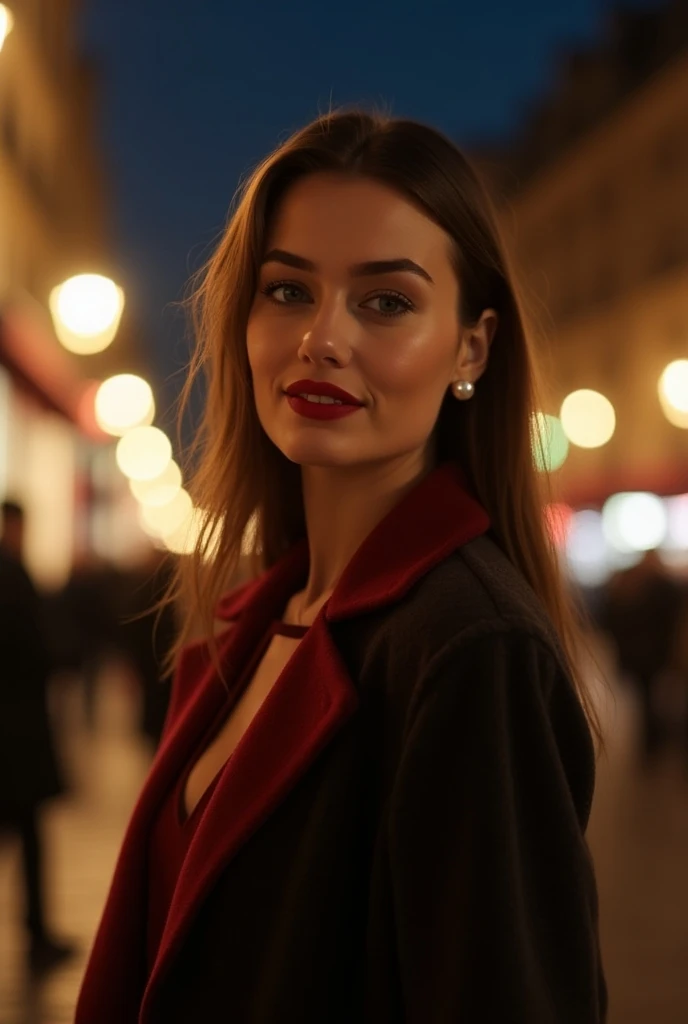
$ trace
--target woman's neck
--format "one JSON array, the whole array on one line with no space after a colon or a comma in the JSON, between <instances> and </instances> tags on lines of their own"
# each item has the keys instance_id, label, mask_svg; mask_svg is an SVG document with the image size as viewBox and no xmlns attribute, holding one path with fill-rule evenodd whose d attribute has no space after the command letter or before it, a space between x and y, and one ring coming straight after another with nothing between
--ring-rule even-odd
<instances>
[{"instance_id":1,"label":"woman's neck","mask_svg":"<svg viewBox=\"0 0 688 1024\"><path fill-rule=\"evenodd\" d=\"M399 501L432 467L424 457L415 454L392 462L344 468L302 467L302 483L310 559L309 576L300 601L301 609L322 604L333 590L339 578L356 551L368 535Z\"/></svg>"}]
</instances>

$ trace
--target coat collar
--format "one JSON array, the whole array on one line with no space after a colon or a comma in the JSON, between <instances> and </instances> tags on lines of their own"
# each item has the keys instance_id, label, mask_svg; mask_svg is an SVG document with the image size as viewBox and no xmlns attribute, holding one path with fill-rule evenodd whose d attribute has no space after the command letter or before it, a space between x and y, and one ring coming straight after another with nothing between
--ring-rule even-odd
<instances>
[{"instance_id":1,"label":"coat collar","mask_svg":"<svg viewBox=\"0 0 688 1024\"><path fill-rule=\"evenodd\" d=\"M463 472L455 464L445 463L430 473L400 501L363 542L344 572L328 603L326 615L329 622L345 619L400 600L417 581L459 547L488 530L490 523L486 512L469 491Z\"/></svg>"},{"instance_id":2,"label":"coat collar","mask_svg":"<svg viewBox=\"0 0 688 1024\"><path fill-rule=\"evenodd\" d=\"M145 915L148 833L159 807L193 753L210 720L219 713L228 696L201 644L187 649L178 668L165 738L131 820L82 990L76 1024L96 1019L96 1006L103 1024L115 1024L124 1019L136 1019L133 1009L143 999L140 1022L154 1020L156 994L182 946L191 921L218 878L239 849L277 807L358 708L358 690L333 639L329 624L398 601L418 579L460 546L489 529L488 516L469 492L458 468L443 464L412 489L361 545L247 731L204 810L181 873L154 968L146 986L140 964L145 923L131 908ZM292 594L306 583L309 550L305 541L297 544L264 575L222 600L219 615L236 623L221 639L222 663L236 668L225 682L231 691L242 668Z\"/></svg>"},{"instance_id":3,"label":"coat collar","mask_svg":"<svg viewBox=\"0 0 688 1024\"><path fill-rule=\"evenodd\" d=\"M332 622L352 617L400 600L408 590L434 566L468 541L485 533L491 527L488 515L469 489L464 472L455 463L442 463L411 489L369 535L356 552L341 577L326 606L325 614L327 621ZM299 541L268 573L276 583L297 584L305 581L308 569L308 550L306 541ZM219 618L235 620L255 598L261 586L259 579L226 596L220 603Z\"/></svg>"}]
</instances>

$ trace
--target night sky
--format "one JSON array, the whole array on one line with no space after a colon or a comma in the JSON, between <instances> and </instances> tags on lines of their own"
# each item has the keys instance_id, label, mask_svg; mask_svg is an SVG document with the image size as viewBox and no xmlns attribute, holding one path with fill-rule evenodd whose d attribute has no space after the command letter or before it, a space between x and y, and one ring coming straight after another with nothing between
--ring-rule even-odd
<instances>
[{"instance_id":1,"label":"night sky","mask_svg":"<svg viewBox=\"0 0 688 1024\"><path fill-rule=\"evenodd\" d=\"M100 63L102 80L100 132L109 182L113 247L120 280L152 357L162 415L179 390L179 370L187 356L182 316L173 303L182 297L190 272L203 261L224 223L229 203L242 175L286 134L334 104L361 103L384 105L394 114L427 121L461 142L505 137L515 130L533 101L554 81L558 56L568 48L601 37L608 0L502 0L380 3L375 0L351 0L347 5L301 0L293 5L266 0L83 0L82 32L85 47Z\"/></svg>"}]
</instances>

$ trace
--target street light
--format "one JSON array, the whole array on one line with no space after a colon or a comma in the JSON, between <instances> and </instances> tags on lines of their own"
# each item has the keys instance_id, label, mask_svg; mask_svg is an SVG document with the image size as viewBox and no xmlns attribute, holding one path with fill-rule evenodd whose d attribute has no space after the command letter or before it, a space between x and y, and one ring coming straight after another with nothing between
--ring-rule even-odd
<instances>
[{"instance_id":1,"label":"street light","mask_svg":"<svg viewBox=\"0 0 688 1024\"><path fill-rule=\"evenodd\" d=\"M63 346L71 352L81 355L98 353L107 348L115 338L124 305L124 293L111 279L95 274L82 274L71 278L54 289L50 295L49 304L57 337Z\"/></svg>"},{"instance_id":2,"label":"street light","mask_svg":"<svg viewBox=\"0 0 688 1024\"><path fill-rule=\"evenodd\" d=\"M10 10L4 4L0 3L0 51L2 49L6 39L12 30L14 23L14 18Z\"/></svg>"}]
</instances>

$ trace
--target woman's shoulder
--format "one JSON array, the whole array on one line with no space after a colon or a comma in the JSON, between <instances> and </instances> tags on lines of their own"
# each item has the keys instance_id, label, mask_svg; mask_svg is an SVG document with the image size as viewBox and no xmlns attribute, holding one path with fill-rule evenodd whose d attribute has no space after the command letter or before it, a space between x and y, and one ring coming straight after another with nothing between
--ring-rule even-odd
<instances>
[{"instance_id":1,"label":"woman's shoulder","mask_svg":"<svg viewBox=\"0 0 688 1024\"><path fill-rule=\"evenodd\" d=\"M461 677L499 674L501 658L506 669L532 656L532 664L541 666L548 678L532 678L532 685L546 687L555 676L567 691L572 688L569 670L555 630L540 599L492 539L486 536L472 540L453 552L414 583L402 599L365 617L338 624L336 636L343 655L364 687L381 688L399 705L403 717L424 687L424 682L440 672Z\"/></svg>"},{"instance_id":2,"label":"woman's shoulder","mask_svg":"<svg viewBox=\"0 0 688 1024\"><path fill-rule=\"evenodd\" d=\"M436 647L470 641L480 636L515 633L528 634L558 654L559 646L555 630L541 600L499 547L487 534L469 542L454 552L426 574L400 604L390 618L390 626L407 635L410 630L432 636Z\"/></svg>"}]
</instances>

